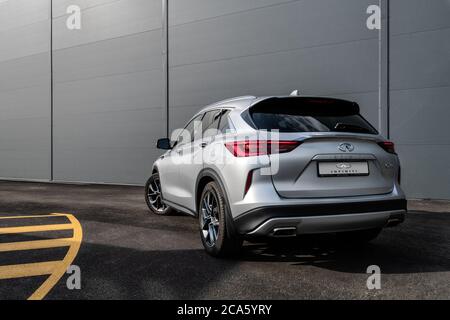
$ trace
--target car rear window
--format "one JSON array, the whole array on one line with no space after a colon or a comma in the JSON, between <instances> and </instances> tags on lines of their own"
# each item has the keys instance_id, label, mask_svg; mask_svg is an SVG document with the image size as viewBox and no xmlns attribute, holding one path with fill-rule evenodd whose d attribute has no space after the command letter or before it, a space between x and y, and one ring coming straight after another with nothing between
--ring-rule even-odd
<instances>
[{"instance_id":1,"label":"car rear window","mask_svg":"<svg viewBox=\"0 0 450 320\"><path fill-rule=\"evenodd\" d=\"M288 97L290 98L273 98L267 99L251 107L247 112L243 114L243 118L252 126L256 129L263 130L277 130L281 132L343 132L373 134L378 134L377 130L372 127L359 113L359 107L356 103L343 100L326 98Z\"/></svg>"}]
</instances>

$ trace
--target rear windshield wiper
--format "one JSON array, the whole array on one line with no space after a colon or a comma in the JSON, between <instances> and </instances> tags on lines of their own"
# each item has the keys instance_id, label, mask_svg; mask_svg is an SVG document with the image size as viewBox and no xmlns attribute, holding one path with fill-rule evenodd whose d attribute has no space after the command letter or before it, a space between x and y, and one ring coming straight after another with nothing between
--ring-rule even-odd
<instances>
[{"instance_id":1,"label":"rear windshield wiper","mask_svg":"<svg viewBox=\"0 0 450 320\"><path fill-rule=\"evenodd\" d=\"M345 132L367 133L371 133L372 132L368 129L357 125L342 123L337 123L334 128L334 131Z\"/></svg>"}]
</instances>

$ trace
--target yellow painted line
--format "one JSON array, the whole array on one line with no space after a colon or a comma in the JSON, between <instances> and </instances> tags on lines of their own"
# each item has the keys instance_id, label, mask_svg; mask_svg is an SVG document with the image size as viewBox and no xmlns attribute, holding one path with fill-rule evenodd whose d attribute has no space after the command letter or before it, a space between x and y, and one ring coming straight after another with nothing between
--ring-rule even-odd
<instances>
[{"instance_id":1,"label":"yellow painted line","mask_svg":"<svg viewBox=\"0 0 450 320\"><path fill-rule=\"evenodd\" d=\"M61 247L70 246L73 241L73 238L64 238L62 239L52 239L46 240L26 241L20 242L4 243L0 243L0 252L8 252L15 251L30 250L39 249L54 248Z\"/></svg>"},{"instance_id":2,"label":"yellow painted line","mask_svg":"<svg viewBox=\"0 0 450 320\"><path fill-rule=\"evenodd\" d=\"M34 215L16 216L6 216L0 217L0 220L13 219L23 219L36 218L40 218L51 217L66 216L63 214L50 214L48 215Z\"/></svg>"},{"instance_id":3,"label":"yellow painted line","mask_svg":"<svg viewBox=\"0 0 450 320\"><path fill-rule=\"evenodd\" d=\"M31 300L40 300L44 298L48 293L57 283L66 272L68 268L73 262L79 250L81 244L83 233L81 225L77 219L73 215L65 214L71 223L71 225L73 228L73 235L72 242L67 253L65 257L56 267L48 278L28 299Z\"/></svg>"},{"instance_id":4,"label":"yellow painted line","mask_svg":"<svg viewBox=\"0 0 450 320\"><path fill-rule=\"evenodd\" d=\"M0 252L10 252L24 250L29 250L47 248L62 247L66 246L69 247L66 255L63 260L13 265L0 266L0 280L7 279L37 276L50 275L42 284L28 299L31 300L39 300L43 299L62 277L73 262L79 250L83 235L82 228L78 220L72 214L58 213L44 215L32 215L0 217L0 219L20 219L44 217L66 216L70 223L66 224L43 225L11 227L0 228L0 234L8 234L62 230L73 230L73 238L54 239L27 241L8 243L0 243Z\"/></svg>"},{"instance_id":5,"label":"yellow painted line","mask_svg":"<svg viewBox=\"0 0 450 320\"><path fill-rule=\"evenodd\" d=\"M0 280L26 277L37 276L52 274L57 267L61 265L61 261L49 261L51 262L30 263L26 264L12 265L4 266L0 266Z\"/></svg>"},{"instance_id":6,"label":"yellow painted line","mask_svg":"<svg viewBox=\"0 0 450 320\"><path fill-rule=\"evenodd\" d=\"M47 231L66 230L73 229L73 228L72 224L55 224L53 225L40 225L30 226L14 227L10 227L0 228L0 234L10 234L25 233L34 232Z\"/></svg>"}]
</instances>

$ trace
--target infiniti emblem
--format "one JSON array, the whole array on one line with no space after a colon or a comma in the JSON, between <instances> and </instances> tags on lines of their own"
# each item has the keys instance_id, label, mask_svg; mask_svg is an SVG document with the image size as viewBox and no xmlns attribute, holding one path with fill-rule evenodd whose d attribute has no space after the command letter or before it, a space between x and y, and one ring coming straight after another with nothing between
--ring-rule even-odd
<instances>
[{"instance_id":1,"label":"infiniti emblem","mask_svg":"<svg viewBox=\"0 0 450 320\"><path fill-rule=\"evenodd\" d=\"M339 150L343 152L352 152L354 150L354 146L352 144L348 143L341 143L338 147Z\"/></svg>"},{"instance_id":2,"label":"infiniti emblem","mask_svg":"<svg viewBox=\"0 0 450 320\"><path fill-rule=\"evenodd\" d=\"M353 166L349 163L338 163L340 164L336 164L336 167L339 169L349 169Z\"/></svg>"}]
</instances>

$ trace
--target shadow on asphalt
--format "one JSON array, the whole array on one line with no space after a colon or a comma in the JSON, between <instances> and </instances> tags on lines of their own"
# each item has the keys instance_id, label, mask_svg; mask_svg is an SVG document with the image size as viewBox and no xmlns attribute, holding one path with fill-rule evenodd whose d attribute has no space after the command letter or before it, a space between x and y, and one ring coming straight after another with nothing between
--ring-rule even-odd
<instances>
[{"instance_id":1,"label":"shadow on asphalt","mask_svg":"<svg viewBox=\"0 0 450 320\"><path fill-rule=\"evenodd\" d=\"M246 244L241 255L232 259L219 259L208 256L202 249L149 251L141 251L102 245L88 244L83 245L80 257L76 260L76 264L82 266L83 274L83 290L76 292L70 292L62 285L54 289L48 298L103 299L206 299L217 294L216 286L222 287L228 283L236 289L238 283L263 281L270 283L271 272L266 272L283 264L293 271L301 272L301 266L308 265L329 270L357 274L365 274L367 266L374 264L381 265L383 274L400 274L450 271L450 265L437 265L426 260L418 263L416 257L406 255L397 249L381 244L370 244L365 248L354 249L344 248L336 248L328 243L328 239L320 239L321 245L317 245L317 239L304 241L301 237L298 242L262 244ZM242 264L248 262L257 262L261 265L269 264L273 265L260 269L255 265L242 268ZM248 284L246 290L258 290L254 284Z\"/></svg>"},{"instance_id":2,"label":"shadow on asphalt","mask_svg":"<svg viewBox=\"0 0 450 320\"><path fill-rule=\"evenodd\" d=\"M366 273L366 269L361 267L375 264L381 266L384 274L400 274L450 271L450 259L443 257L431 257L424 255L419 251L407 250L403 247L387 242L382 236L372 242L364 245L339 245L334 235L322 235L320 236L302 236L295 239L272 241L268 243L250 244L244 247L243 253L239 258L244 261L265 262L284 262L296 266L308 265L335 271L350 273Z\"/></svg>"}]
</instances>

